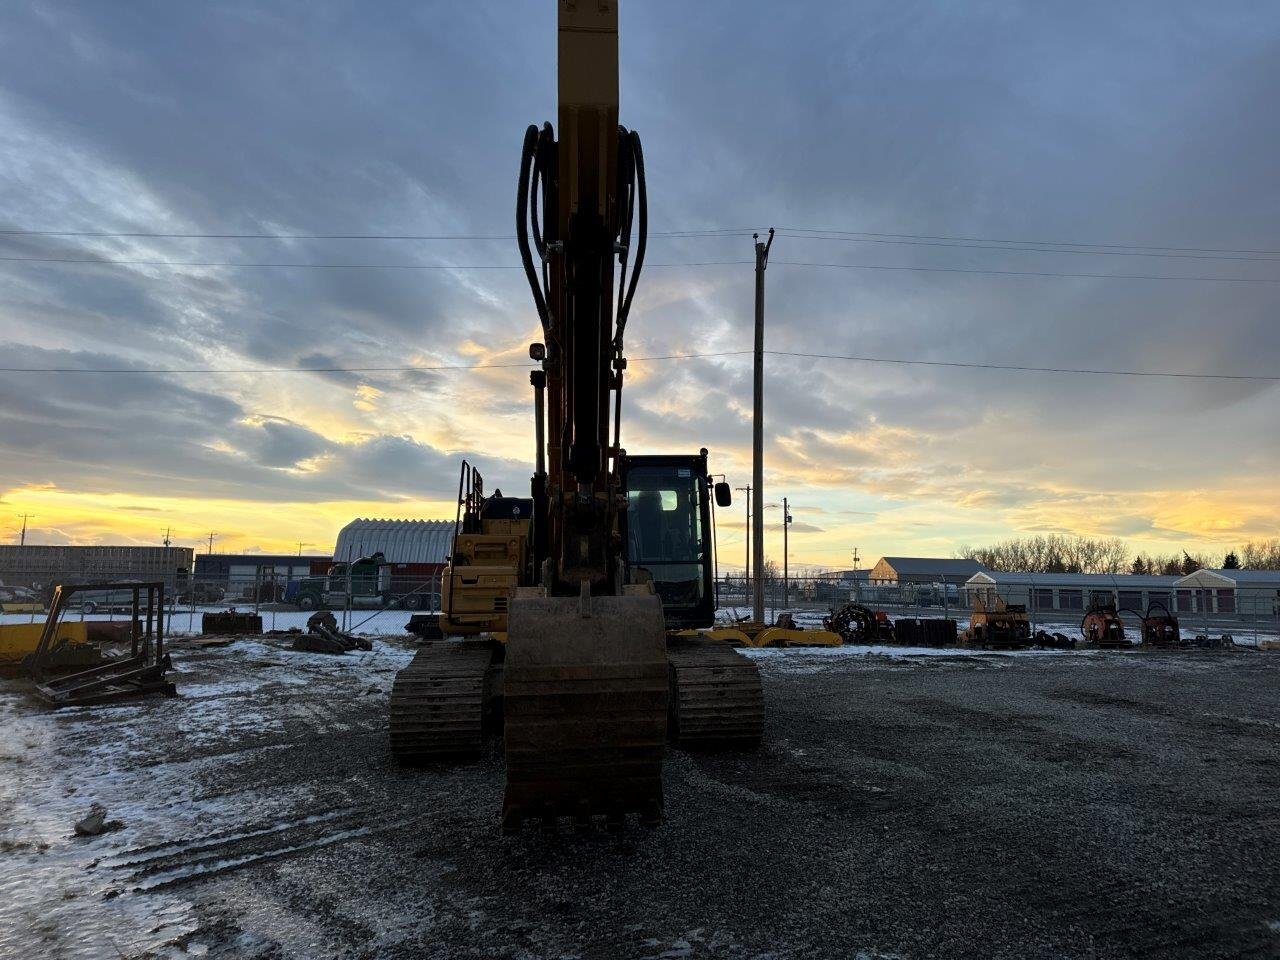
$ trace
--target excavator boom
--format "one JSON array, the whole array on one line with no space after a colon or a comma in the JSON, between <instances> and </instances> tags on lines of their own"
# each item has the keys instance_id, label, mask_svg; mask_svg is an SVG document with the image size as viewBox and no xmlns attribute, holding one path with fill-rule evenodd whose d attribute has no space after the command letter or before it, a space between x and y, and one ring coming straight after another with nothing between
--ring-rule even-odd
<instances>
[{"instance_id":1,"label":"excavator boom","mask_svg":"<svg viewBox=\"0 0 1280 960\"><path fill-rule=\"evenodd\" d=\"M392 751L404 762L426 762L476 753L484 728L501 715L507 756L502 825L510 831L527 819L621 820L630 814L657 823L663 807L661 766L669 731L696 746L756 744L763 724L759 675L754 664L719 642L686 636L668 646L668 628L707 625L714 616L706 450L694 456L628 458L620 445L621 394L626 366L623 335L646 251L647 201L640 138L618 124L618 0L558 0L558 130L548 123L526 129L517 188L516 225L520 256L542 328L542 341L531 345L537 459L529 501L485 495L479 476L463 464L459 522L444 596L443 631L491 639L443 642L422 650L398 676L390 698Z\"/></svg>"},{"instance_id":2,"label":"excavator boom","mask_svg":"<svg viewBox=\"0 0 1280 960\"><path fill-rule=\"evenodd\" d=\"M559 139L550 124L527 130L518 193L517 228L522 257L542 322L544 341L530 351L543 362L546 394L545 474L534 478L535 524L545 530L537 585L517 590L510 604L504 682L507 785L504 797L504 824L511 828L527 817L637 815L656 821L661 811L661 763L666 737L669 682L662 605L651 585L626 584L618 515L627 506L618 468L617 423L623 371L622 335L641 257L632 268L630 289L625 286L633 213L643 191L638 137L618 125L618 12L615 0L561 0L559 7ZM615 260L622 283L614 302ZM612 395L614 440L610 443Z\"/></svg>"}]
</instances>

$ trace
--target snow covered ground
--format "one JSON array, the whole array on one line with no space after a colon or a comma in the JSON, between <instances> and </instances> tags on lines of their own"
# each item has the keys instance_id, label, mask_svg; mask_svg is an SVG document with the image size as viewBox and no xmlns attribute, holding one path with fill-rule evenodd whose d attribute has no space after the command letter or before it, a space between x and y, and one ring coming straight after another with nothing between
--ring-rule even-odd
<instances>
[{"instance_id":1,"label":"snow covered ground","mask_svg":"<svg viewBox=\"0 0 1280 960\"><path fill-rule=\"evenodd\" d=\"M173 649L178 697L52 713L35 703L20 680L0 685L0 957L279 958L409 956L749 956L783 936L786 955L860 955L853 949L805 949L809 941L857 926L845 902L814 913L817 891L855 885L856 904L876 896L874 916L901 911L903 931L928 923L935 944L958 911L931 896L956 863L996 851L968 883L1005 883L1012 891L973 890L973 911L993 896L1020 897L1046 877L1069 886L1052 903L1081 901L1097 889L1131 889L1128 875L1077 878L1070 870L1105 863L1119 816L1107 791L1119 790L1138 825L1129 843L1188 843L1183 806L1207 818L1225 789L1232 807L1204 831L1214 847L1147 855L1163 889L1180 894L1202 869L1177 865L1222 862L1243 888L1266 892L1266 851L1276 844L1264 816L1274 799L1256 773L1275 743L1277 658L1248 653L1061 651L990 652L870 646L746 651L760 663L770 698L769 744L752 755L696 757L673 751L665 773L672 822L655 834L627 834L628 854L593 839L504 841L493 826L502 781L500 757L426 773L399 772L386 752L389 687L416 647L390 637L375 638L373 650L336 657L292 652L283 636L207 649L179 639ZM740 880L742 836L754 837L756 856L769 857L767 896ZM1035 898L1000 917L1038 911L1036 935L1107 917L1094 911L1059 921ZM710 919L754 951L684 950ZM96 837L75 837L72 827L96 801L120 827ZM1245 913L1214 928L1225 956L1262 908L1235 908ZM1162 932L1171 921L1144 888L1131 901ZM1216 762L1169 767L1173 753L1192 748ZM1223 858L1224 835L1236 850L1262 853ZM1195 913L1180 901L1170 915L1181 922ZM1202 885L1186 894L1197 905L1210 896ZM601 934L628 941L582 946Z\"/></svg>"},{"instance_id":2,"label":"snow covered ground","mask_svg":"<svg viewBox=\"0 0 1280 960\"><path fill-rule=\"evenodd\" d=\"M404 636L411 612L402 610L378 611L358 610L348 612L345 628L350 632L370 636ZM165 613L165 636L181 636L200 634L202 613L226 611L231 608L225 604L219 606L197 607L194 611L188 608ZM315 611L279 610L261 610L264 631L287 630L291 628L305 629L307 620ZM121 614L98 613L86 615L73 610L65 617L68 622L89 621L123 621L128 618ZM43 621L44 614L0 614L0 623L25 623ZM333 611L340 627L344 627L342 611ZM243 612L252 612L252 605L239 605L234 608Z\"/></svg>"},{"instance_id":3,"label":"snow covered ground","mask_svg":"<svg viewBox=\"0 0 1280 960\"><path fill-rule=\"evenodd\" d=\"M352 731L352 721L338 717L330 702L368 702L368 728L385 727L386 695L395 672L412 658L412 649L379 643L375 651L336 657L291 652L280 642L243 641L217 651L174 650L178 698L150 698L121 705L50 712L35 704L18 681L0 683L0 888L0 957L54 957L83 960L111 957L188 957L201 955L201 944L188 942L197 925L190 901L165 892L176 880L218 871L258 857L233 844L282 834L281 842L255 846L271 855L310 843L320 823L328 841L366 834L337 796L316 800L313 785L278 783L267 789L239 784L235 768L281 750L303 730L312 738ZM95 837L76 837L71 829L93 802L101 803L120 828ZM288 701L292 711L274 710L270 704Z\"/></svg>"}]
</instances>

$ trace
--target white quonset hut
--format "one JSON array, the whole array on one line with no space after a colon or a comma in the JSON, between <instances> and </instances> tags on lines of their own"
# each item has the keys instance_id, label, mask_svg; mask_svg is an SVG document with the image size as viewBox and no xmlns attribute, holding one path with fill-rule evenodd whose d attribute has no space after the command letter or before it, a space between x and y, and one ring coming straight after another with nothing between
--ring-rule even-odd
<instances>
[{"instance_id":1,"label":"white quonset hut","mask_svg":"<svg viewBox=\"0 0 1280 960\"><path fill-rule=\"evenodd\" d=\"M1176 600L1178 613L1197 613L1236 614L1243 617L1258 618L1280 617L1280 570L1261 570L1202 569L1176 580Z\"/></svg>"},{"instance_id":2,"label":"white quonset hut","mask_svg":"<svg viewBox=\"0 0 1280 960\"><path fill-rule=\"evenodd\" d=\"M1025 605L1028 610L1046 612L1062 611L1081 614L1093 604L1108 604L1142 613L1154 602L1163 604L1170 611L1174 610L1176 589L1182 578L1174 576L1115 574L1084 574L981 571L969 578L964 587L970 604L974 595L979 595L989 602L998 597L1009 603Z\"/></svg>"},{"instance_id":3,"label":"white quonset hut","mask_svg":"<svg viewBox=\"0 0 1280 960\"><path fill-rule=\"evenodd\" d=\"M389 564L444 564L451 551L455 526L453 520L401 520L361 518L351 521L338 532L333 555L334 562L345 562L381 553Z\"/></svg>"}]
</instances>

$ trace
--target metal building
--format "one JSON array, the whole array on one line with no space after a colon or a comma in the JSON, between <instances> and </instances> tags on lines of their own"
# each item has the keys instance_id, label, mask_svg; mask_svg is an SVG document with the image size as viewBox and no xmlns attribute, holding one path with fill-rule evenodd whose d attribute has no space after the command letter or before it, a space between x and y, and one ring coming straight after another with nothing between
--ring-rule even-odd
<instances>
[{"instance_id":1,"label":"metal building","mask_svg":"<svg viewBox=\"0 0 1280 960\"><path fill-rule=\"evenodd\" d=\"M316 568L327 569L330 560L327 556L312 555L227 554L199 554L195 559L194 575L197 583L211 587L216 586L224 590L228 599L240 599L251 596L264 583L283 584L309 576Z\"/></svg>"},{"instance_id":2,"label":"metal building","mask_svg":"<svg viewBox=\"0 0 1280 960\"><path fill-rule=\"evenodd\" d=\"M387 563L395 564L444 564L452 549L455 524L453 520L398 520L362 518L351 521L339 531L333 553L334 562L343 562L382 553Z\"/></svg>"},{"instance_id":3,"label":"metal building","mask_svg":"<svg viewBox=\"0 0 1280 960\"><path fill-rule=\"evenodd\" d=\"M898 586L906 584L961 584L976 573L986 569L980 562L971 559L900 557L882 557L869 572L868 581L871 586Z\"/></svg>"}]
</instances>

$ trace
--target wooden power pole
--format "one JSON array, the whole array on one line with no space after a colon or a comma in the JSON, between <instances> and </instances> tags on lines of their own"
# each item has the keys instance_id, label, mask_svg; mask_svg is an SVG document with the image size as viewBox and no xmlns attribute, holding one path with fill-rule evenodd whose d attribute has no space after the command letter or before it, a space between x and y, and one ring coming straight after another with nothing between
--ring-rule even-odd
<instances>
[{"instance_id":1,"label":"wooden power pole","mask_svg":"<svg viewBox=\"0 0 1280 960\"><path fill-rule=\"evenodd\" d=\"M755 250L755 303L753 421L753 481L756 505L763 504L763 361L764 339L764 275L775 230L770 228L767 242L762 242L757 234L753 235ZM764 549L763 510L758 505L753 517L754 562L756 577L753 586L753 621L764 624Z\"/></svg>"},{"instance_id":2,"label":"wooden power pole","mask_svg":"<svg viewBox=\"0 0 1280 960\"><path fill-rule=\"evenodd\" d=\"M743 586L745 603L750 591L751 551L751 521L752 517L751 502L752 485L742 487L735 488L739 491L744 492L744 497L746 513L746 522L744 538L745 544L745 558Z\"/></svg>"},{"instance_id":3,"label":"wooden power pole","mask_svg":"<svg viewBox=\"0 0 1280 960\"><path fill-rule=\"evenodd\" d=\"M788 569L789 541L788 535L792 517L789 510L788 498L784 497L782 502L783 506L784 559L783 564L783 607L787 608L789 604L789 578Z\"/></svg>"}]
</instances>

